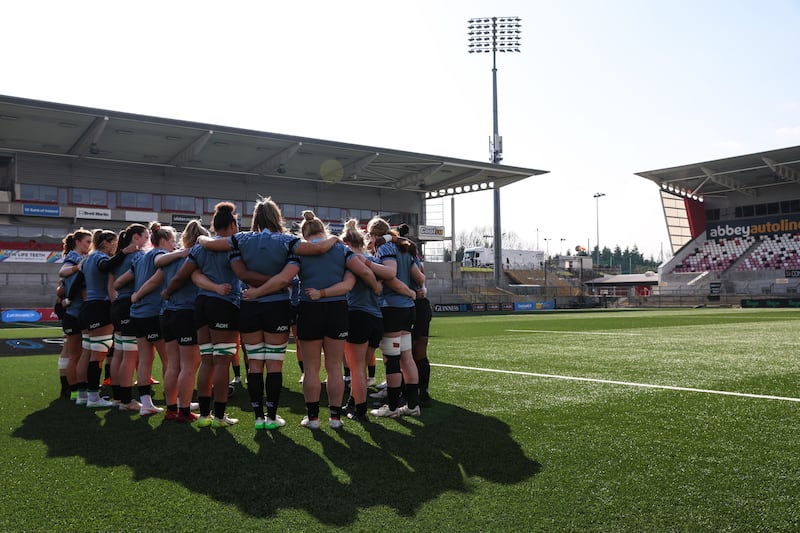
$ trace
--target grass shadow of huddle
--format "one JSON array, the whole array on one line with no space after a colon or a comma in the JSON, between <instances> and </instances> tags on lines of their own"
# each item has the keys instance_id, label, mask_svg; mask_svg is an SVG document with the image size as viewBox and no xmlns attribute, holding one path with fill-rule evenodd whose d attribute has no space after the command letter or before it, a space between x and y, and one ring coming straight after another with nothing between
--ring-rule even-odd
<instances>
[{"instance_id":1,"label":"grass shadow of huddle","mask_svg":"<svg viewBox=\"0 0 800 533\"><path fill-rule=\"evenodd\" d=\"M228 430L199 429L165 421L152 428L150 421L113 410L99 417L89 410L76 409L69 401L57 400L44 409L28 415L12 436L42 442L48 447L48 457L79 457L96 467L130 467L135 481L151 478L173 481L193 492L236 507L250 516L269 519L282 509L302 509L323 523L342 526L353 523L361 509L379 505L393 508L402 515L412 515L422 505L447 491L471 492L473 486L470 478L476 476L497 484L513 484L526 481L539 472L540 464L526 456L503 421L440 402L418 419L383 420L366 423L361 430L353 421L337 432L325 427L312 435L323 450L322 454L292 439L298 431L288 427L280 431L254 433L255 450L238 442Z\"/></svg>"}]
</instances>

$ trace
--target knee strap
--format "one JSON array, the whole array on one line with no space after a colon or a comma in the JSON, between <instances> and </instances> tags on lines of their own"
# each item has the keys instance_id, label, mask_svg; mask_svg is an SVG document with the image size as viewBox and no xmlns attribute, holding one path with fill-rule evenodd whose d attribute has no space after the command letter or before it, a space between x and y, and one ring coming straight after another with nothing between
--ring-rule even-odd
<instances>
[{"instance_id":1,"label":"knee strap","mask_svg":"<svg viewBox=\"0 0 800 533\"><path fill-rule=\"evenodd\" d=\"M396 356L390 356L392 357L387 357L385 367L385 373L388 375L401 373L401 368L400 357Z\"/></svg>"},{"instance_id":2,"label":"knee strap","mask_svg":"<svg viewBox=\"0 0 800 533\"><path fill-rule=\"evenodd\" d=\"M201 356L210 356L214 354L213 344L209 343L199 344L199 347Z\"/></svg>"}]
</instances>

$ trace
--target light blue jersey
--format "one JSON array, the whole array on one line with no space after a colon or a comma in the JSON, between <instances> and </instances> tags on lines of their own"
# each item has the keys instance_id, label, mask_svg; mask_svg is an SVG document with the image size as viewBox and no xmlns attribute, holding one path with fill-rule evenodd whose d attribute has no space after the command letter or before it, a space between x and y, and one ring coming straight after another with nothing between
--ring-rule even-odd
<instances>
[{"instance_id":1,"label":"light blue jersey","mask_svg":"<svg viewBox=\"0 0 800 533\"><path fill-rule=\"evenodd\" d=\"M182 287L171 294L165 305L165 310L189 310L194 309L194 305L199 291L190 278L182 286ZM164 282L161 288L163 290L175 276L185 262L185 259L181 260L177 260L161 268L164 274Z\"/></svg>"},{"instance_id":2,"label":"light blue jersey","mask_svg":"<svg viewBox=\"0 0 800 533\"><path fill-rule=\"evenodd\" d=\"M192 248L187 260L196 264L203 274L213 282L219 284L229 283L231 287L230 293L224 296L221 296L215 292L202 289L198 289L198 294L223 299L232 303L237 307L240 305L241 293L241 282L235 275L230 267L229 252L216 252L207 250L197 243Z\"/></svg>"},{"instance_id":3,"label":"light blue jersey","mask_svg":"<svg viewBox=\"0 0 800 533\"><path fill-rule=\"evenodd\" d=\"M411 268L415 259L411 254L400 251L393 242L389 242L380 246L377 251L377 257L382 264L387 260L392 260L396 262L396 277L408 286L412 286L411 277ZM407 296L398 293L391 289L388 285L384 284L381 299L381 306L386 307L403 308L414 307L414 300Z\"/></svg>"},{"instance_id":4,"label":"light blue jersey","mask_svg":"<svg viewBox=\"0 0 800 533\"><path fill-rule=\"evenodd\" d=\"M269 276L273 276L281 272L288 263L300 264L293 251L301 239L289 234L273 232L266 230L259 232L240 232L228 238L231 248L230 261L243 260L248 270ZM259 302L276 301L284 301L290 299L289 290L282 290L275 293L262 296L255 300Z\"/></svg>"},{"instance_id":5,"label":"light blue jersey","mask_svg":"<svg viewBox=\"0 0 800 533\"><path fill-rule=\"evenodd\" d=\"M132 265L131 269L134 274L134 291L138 291L157 271L154 262L157 256L167 252L159 248L154 248L147 252L142 258ZM162 307L163 301L158 290L154 290L136 302L131 305L130 316L133 318L146 318L160 315Z\"/></svg>"},{"instance_id":6,"label":"light blue jersey","mask_svg":"<svg viewBox=\"0 0 800 533\"><path fill-rule=\"evenodd\" d=\"M380 303L380 299L364 281L358 278L352 290L347 295L348 309L352 311L356 310L365 312L381 319L382 316ZM375 263L379 263L378 259L370 255L364 254L367 259Z\"/></svg>"},{"instance_id":7,"label":"light blue jersey","mask_svg":"<svg viewBox=\"0 0 800 533\"><path fill-rule=\"evenodd\" d=\"M300 268L299 277L304 288L323 289L342 281L345 273L347 263L352 260L359 261L350 249L338 241L329 251L322 255L308 256L299 256ZM346 295L332 296L318 299L317 302L322 302L346 300ZM300 295L300 301L313 301L301 290Z\"/></svg>"},{"instance_id":8,"label":"light blue jersey","mask_svg":"<svg viewBox=\"0 0 800 533\"><path fill-rule=\"evenodd\" d=\"M133 264L134 264L146 254L142 251L138 250L136 252L126 255L121 265L115 268L112 272L116 279L120 278L123 274L132 269ZM134 282L130 282L118 290L117 295L117 299L130 298L134 290Z\"/></svg>"}]
</instances>

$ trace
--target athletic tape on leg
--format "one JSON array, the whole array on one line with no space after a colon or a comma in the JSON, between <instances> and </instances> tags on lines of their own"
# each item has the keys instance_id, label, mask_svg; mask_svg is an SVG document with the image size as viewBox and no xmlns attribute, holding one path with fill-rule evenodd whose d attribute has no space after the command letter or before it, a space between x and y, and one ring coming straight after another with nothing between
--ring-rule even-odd
<instances>
[{"instance_id":1,"label":"athletic tape on leg","mask_svg":"<svg viewBox=\"0 0 800 533\"><path fill-rule=\"evenodd\" d=\"M265 359L268 360L283 361L285 357L286 350L288 343L283 343L285 344L277 345L265 344Z\"/></svg>"},{"instance_id":2,"label":"athletic tape on leg","mask_svg":"<svg viewBox=\"0 0 800 533\"><path fill-rule=\"evenodd\" d=\"M231 356L235 355L237 347L237 343L219 343L213 345L213 355L218 356Z\"/></svg>"},{"instance_id":3,"label":"athletic tape on leg","mask_svg":"<svg viewBox=\"0 0 800 533\"><path fill-rule=\"evenodd\" d=\"M201 356L210 356L214 354L214 351L213 344L209 343L199 344L199 347Z\"/></svg>"},{"instance_id":4,"label":"athletic tape on leg","mask_svg":"<svg viewBox=\"0 0 800 533\"><path fill-rule=\"evenodd\" d=\"M250 344L244 344L248 359L255 360L265 360L265 343L261 342L260 343Z\"/></svg>"},{"instance_id":5,"label":"athletic tape on leg","mask_svg":"<svg viewBox=\"0 0 800 533\"><path fill-rule=\"evenodd\" d=\"M401 351L400 337L383 337L380 343L380 348L383 355L388 357L400 355Z\"/></svg>"},{"instance_id":6,"label":"athletic tape on leg","mask_svg":"<svg viewBox=\"0 0 800 533\"><path fill-rule=\"evenodd\" d=\"M126 353L131 352L137 352L138 350L135 336L117 336L117 338L115 341L115 350L119 350Z\"/></svg>"},{"instance_id":7,"label":"athletic tape on leg","mask_svg":"<svg viewBox=\"0 0 800 533\"><path fill-rule=\"evenodd\" d=\"M107 353L112 345L113 343L113 339L112 335L102 335L100 336L90 336L89 339L91 348L91 351L101 353Z\"/></svg>"},{"instance_id":8,"label":"athletic tape on leg","mask_svg":"<svg viewBox=\"0 0 800 533\"><path fill-rule=\"evenodd\" d=\"M401 352L412 350L412 336L409 332L408 334L402 334L400 338L400 348Z\"/></svg>"}]
</instances>

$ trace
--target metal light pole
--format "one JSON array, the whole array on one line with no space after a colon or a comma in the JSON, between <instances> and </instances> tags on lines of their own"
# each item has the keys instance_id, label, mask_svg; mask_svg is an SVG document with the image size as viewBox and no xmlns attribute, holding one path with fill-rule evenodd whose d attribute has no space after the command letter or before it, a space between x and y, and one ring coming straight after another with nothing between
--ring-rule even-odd
<instances>
[{"instance_id":1,"label":"metal light pole","mask_svg":"<svg viewBox=\"0 0 800 533\"><path fill-rule=\"evenodd\" d=\"M493 66L492 70L493 92L493 135L490 143L491 147L491 154L490 161L495 164L499 164L502 160L502 138L499 134L498 120L496 52L520 52L521 19L517 17L492 17L490 18L476 18L468 20L468 48L470 53L492 53ZM500 187L494 186L494 260L495 266L494 271L495 285L499 287L501 283L502 243L500 207Z\"/></svg>"},{"instance_id":2,"label":"metal light pole","mask_svg":"<svg viewBox=\"0 0 800 533\"><path fill-rule=\"evenodd\" d=\"M596 242L597 250L597 257L596 262L599 268L600 245L599 240L599 198L605 196L605 194L598 192L593 195L596 201L596 226L597 238Z\"/></svg>"}]
</instances>

